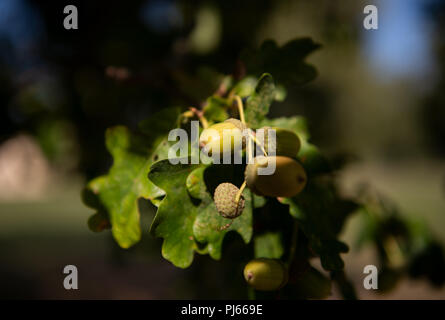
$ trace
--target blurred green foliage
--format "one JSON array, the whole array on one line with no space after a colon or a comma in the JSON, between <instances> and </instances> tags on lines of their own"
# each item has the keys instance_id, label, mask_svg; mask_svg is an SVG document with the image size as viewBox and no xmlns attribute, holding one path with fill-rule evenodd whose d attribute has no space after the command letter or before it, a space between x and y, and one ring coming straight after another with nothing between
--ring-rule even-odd
<instances>
[{"instance_id":1,"label":"blurred green foliage","mask_svg":"<svg viewBox=\"0 0 445 320\"><path fill-rule=\"evenodd\" d=\"M145 18L143 13L155 9L157 1L137 1L125 3L78 2L81 9L81 28L74 33L67 33L61 27L60 16L54 12L62 12L64 4L27 1L44 24L44 34L31 50L21 50L26 59L20 60L9 40L1 36L2 55L0 61L0 141L23 131L33 134L52 163L58 168L90 178L104 173L113 163L102 140L107 127L123 124L136 132L140 121L169 106L198 106L204 103L206 115L219 122L229 115L222 107L226 102L211 96L224 81L243 80L237 84L236 93L244 97L251 96L260 73L269 72L279 80L291 85L290 89L277 83L276 108L271 109L271 115L281 117L260 125L292 126L300 137L311 129L311 141L335 156L340 151L352 152L363 158L410 159L422 156L428 157L432 149L439 156L444 154L443 113L444 46L442 31L444 22L443 7L440 3L429 9L437 60L437 79L435 87L427 94L419 93L403 81L384 85L369 75L362 52L363 35L357 25L357 12L361 12L363 1L349 1L344 5L334 4L330 1L216 1L210 6L205 2L165 1L174 19L164 19L165 25L156 25L152 14ZM379 219L369 218L363 234L371 234L367 241L377 248L389 282L394 282L400 274L429 278L435 284L442 283L439 272L443 259L436 239L427 231L415 231L423 224L406 221L403 213L395 215L386 211ZM284 50L281 45L294 37L309 35L325 46L310 60L320 70L320 78L309 85L297 87L315 76L313 67L289 59L289 50L300 44L314 49L318 46L307 39L291 44ZM401 249L404 263L400 270L387 261L380 235L396 233L396 239L403 238ZM319 161L308 161L315 166L307 169L315 174L336 169L343 161L326 161L318 156L318 148L311 144L306 144L307 156ZM109 226L108 209L88 194L86 202L97 209L99 214L90 221L90 226L98 231ZM272 57L282 59L283 65L298 68L305 75L302 79L284 75L278 70L268 70ZM352 297L345 275L335 270L331 276L343 289L345 297ZM261 231L262 225L284 228L257 210L255 226ZM226 254L239 255L241 239L228 235ZM202 265L192 270L196 277L205 272L207 265L217 266L201 257ZM231 282L228 290L236 297L241 287ZM246 58L247 72L239 62L252 53L261 59ZM286 230L280 240L284 243L288 242L292 232ZM205 285L194 288L198 295L206 296ZM280 203L267 203L265 209L282 208ZM229 273L239 273L236 265L222 271ZM259 46L266 37L277 40ZM299 113L307 119L285 117ZM149 131L156 121L143 126ZM292 222L289 217L280 216L284 222ZM131 201L130 209L137 207L136 201ZM224 74L233 74L233 79L224 78ZM250 71L256 76L243 78ZM395 105L408 106L401 111ZM130 182L133 172L124 178ZM154 204L159 205L159 199L153 199ZM112 178L105 182L113 185ZM221 279L232 279L230 275Z\"/></svg>"}]
</instances>

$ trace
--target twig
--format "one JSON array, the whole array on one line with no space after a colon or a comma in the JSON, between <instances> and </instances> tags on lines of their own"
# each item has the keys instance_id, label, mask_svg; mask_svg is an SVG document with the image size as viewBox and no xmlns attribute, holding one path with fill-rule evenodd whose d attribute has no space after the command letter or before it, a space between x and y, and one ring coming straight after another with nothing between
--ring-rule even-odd
<instances>
[{"instance_id":1,"label":"twig","mask_svg":"<svg viewBox=\"0 0 445 320\"><path fill-rule=\"evenodd\" d=\"M190 107L189 109L197 116L202 125L204 129L208 128L208 122L204 115L203 111L199 110L198 109L194 107Z\"/></svg>"},{"instance_id":2,"label":"twig","mask_svg":"<svg viewBox=\"0 0 445 320\"><path fill-rule=\"evenodd\" d=\"M246 181L244 181L239 190L237 194L236 193L235 201L237 205L238 206L242 193L246 186Z\"/></svg>"},{"instance_id":3,"label":"twig","mask_svg":"<svg viewBox=\"0 0 445 320\"><path fill-rule=\"evenodd\" d=\"M253 134L249 132L249 137L258 145L265 156L267 157L268 155L264 147Z\"/></svg>"},{"instance_id":4,"label":"twig","mask_svg":"<svg viewBox=\"0 0 445 320\"><path fill-rule=\"evenodd\" d=\"M243 104L241 98L237 95L235 95L234 98L236 100L240 117L241 122L245 125L246 124L245 120Z\"/></svg>"},{"instance_id":5,"label":"twig","mask_svg":"<svg viewBox=\"0 0 445 320\"><path fill-rule=\"evenodd\" d=\"M218 226L218 231L223 231L227 229L232 225L233 221L233 218L230 222L223 226L219 227Z\"/></svg>"}]
</instances>

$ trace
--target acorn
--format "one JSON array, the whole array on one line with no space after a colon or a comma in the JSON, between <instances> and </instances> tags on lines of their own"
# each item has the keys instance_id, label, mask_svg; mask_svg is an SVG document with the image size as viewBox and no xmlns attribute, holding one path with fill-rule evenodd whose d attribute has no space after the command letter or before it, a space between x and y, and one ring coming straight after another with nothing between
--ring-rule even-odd
<instances>
[{"instance_id":1,"label":"acorn","mask_svg":"<svg viewBox=\"0 0 445 320\"><path fill-rule=\"evenodd\" d=\"M255 157L253 163L246 166L245 175L247 186L256 194L261 196L280 197L292 197L300 193L305 187L307 180L307 176L304 169L300 163L289 157L281 156L274 157ZM275 161L276 161L275 171L270 175L258 175L258 169L262 167L264 168L270 166L270 161Z\"/></svg>"},{"instance_id":2,"label":"acorn","mask_svg":"<svg viewBox=\"0 0 445 320\"><path fill-rule=\"evenodd\" d=\"M223 218L233 219L241 215L245 205L245 198L241 195L237 204L236 200L236 196L240 190L236 186L230 183L221 183L216 187L214 194L214 201L217 209L221 216L225 217Z\"/></svg>"},{"instance_id":3,"label":"acorn","mask_svg":"<svg viewBox=\"0 0 445 320\"><path fill-rule=\"evenodd\" d=\"M247 283L255 289L261 291L273 291L281 289L288 281L288 271L284 264L280 260L276 259L263 258L259 258L250 261L244 268L244 277Z\"/></svg>"},{"instance_id":4,"label":"acorn","mask_svg":"<svg viewBox=\"0 0 445 320\"><path fill-rule=\"evenodd\" d=\"M215 124L204 130L201 134L199 141L200 145L206 153L210 156L214 153L218 153L222 154L236 150L241 150L245 148L245 137L243 137L243 131L247 127L239 120L231 118L224 121L224 122ZM230 140L230 150L224 150L224 140Z\"/></svg>"},{"instance_id":5,"label":"acorn","mask_svg":"<svg viewBox=\"0 0 445 320\"><path fill-rule=\"evenodd\" d=\"M230 118L226 120L225 119L224 123L228 123L232 124L236 127L242 131L246 129L247 128L245 124L244 124L239 120L234 118Z\"/></svg>"},{"instance_id":6,"label":"acorn","mask_svg":"<svg viewBox=\"0 0 445 320\"><path fill-rule=\"evenodd\" d=\"M271 150L275 150L275 155L279 156L296 157L300 149L301 143L299 138L294 132L289 130L276 127L264 127L259 130L264 130L263 133L264 137L263 144L264 148L268 154ZM270 133L269 135L270 130L275 130L275 139L269 139ZM261 134L257 129L257 137L261 136ZM270 145L271 148L269 148L269 143Z\"/></svg>"}]
</instances>

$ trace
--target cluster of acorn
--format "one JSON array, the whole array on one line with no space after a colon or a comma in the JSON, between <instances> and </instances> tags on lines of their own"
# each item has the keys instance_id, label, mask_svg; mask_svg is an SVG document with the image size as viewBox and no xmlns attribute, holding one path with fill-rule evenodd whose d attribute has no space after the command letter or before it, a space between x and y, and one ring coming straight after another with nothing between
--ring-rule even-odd
<instances>
[{"instance_id":1,"label":"cluster of acorn","mask_svg":"<svg viewBox=\"0 0 445 320\"><path fill-rule=\"evenodd\" d=\"M296 159L301 144L297 135L291 131L280 128L264 127L264 140L261 146L264 156L255 156L253 163L247 165L245 171L245 181L240 188L229 182L221 183L214 191L214 202L220 215L232 220L240 216L244 208L245 202L242 192L246 186L256 195L272 197L293 197L302 191L306 185L307 177L303 167ZM210 156L216 150L221 154L235 150L240 146L243 150L246 146L246 140L242 133L246 129L246 125L239 120L231 118L221 123L217 123L204 130L200 137L200 144ZM278 259L259 258L251 261L245 266L244 276L248 284L258 290L277 290L287 283L288 274L286 266ZM270 175L258 175L258 169L268 167L270 161L275 161L275 171ZM269 145L268 133L271 129L275 130L275 138ZM268 146L273 144L275 151L275 156L268 156ZM222 143L230 138L231 143ZM224 150L226 146L230 146L230 150ZM257 144L260 143L254 139Z\"/></svg>"}]
</instances>

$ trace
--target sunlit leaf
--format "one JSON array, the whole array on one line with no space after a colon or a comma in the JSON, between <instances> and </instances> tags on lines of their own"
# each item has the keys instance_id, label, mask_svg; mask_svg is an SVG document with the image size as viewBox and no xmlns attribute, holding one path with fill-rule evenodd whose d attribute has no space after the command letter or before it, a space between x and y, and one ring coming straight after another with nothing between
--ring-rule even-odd
<instances>
[{"instance_id":1,"label":"sunlit leaf","mask_svg":"<svg viewBox=\"0 0 445 320\"><path fill-rule=\"evenodd\" d=\"M111 224L112 234L119 245L124 248L128 248L138 242L141 236L140 219L138 204L138 198L143 198L154 201L164 195L163 191L147 179L151 164L156 161L167 158L170 145L165 136L168 130L175 127L180 108L172 108L153 116L150 120L142 122L141 128L145 135L137 135L132 133L125 126L118 126L108 129L106 133L106 146L113 158L113 164L108 173L89 182L83 195L84 203L98 211L89 221L90 228L94 231L100 231Z\"/></svg>"},{"instance_id":2,"label":"sunlit leaf","mask_svg":"<svg viewBox=\"0 0 445 320\"><path fill-rule=\"evenodd\" d=\"M209 168L203 165L181 164L173 165L167 159L156 163L152 166L149 176L150 180L165 191L166 195L160 204L150 231L156 236L163 238L162 253L163 257L170 261L175 265L182 268L186 268L192 263L194 250L200 253L208 253L215 259L219 259L221 255L222 244L225 234L232 230L237 231L248 244L252 235L252 212L249 195L245 192L246 205L242 215L234 221L231 227L225 230L218 230L230 221L221 217L216 210L211 194L204 181L205 172Z\"/></svg>"}]
</instances>

